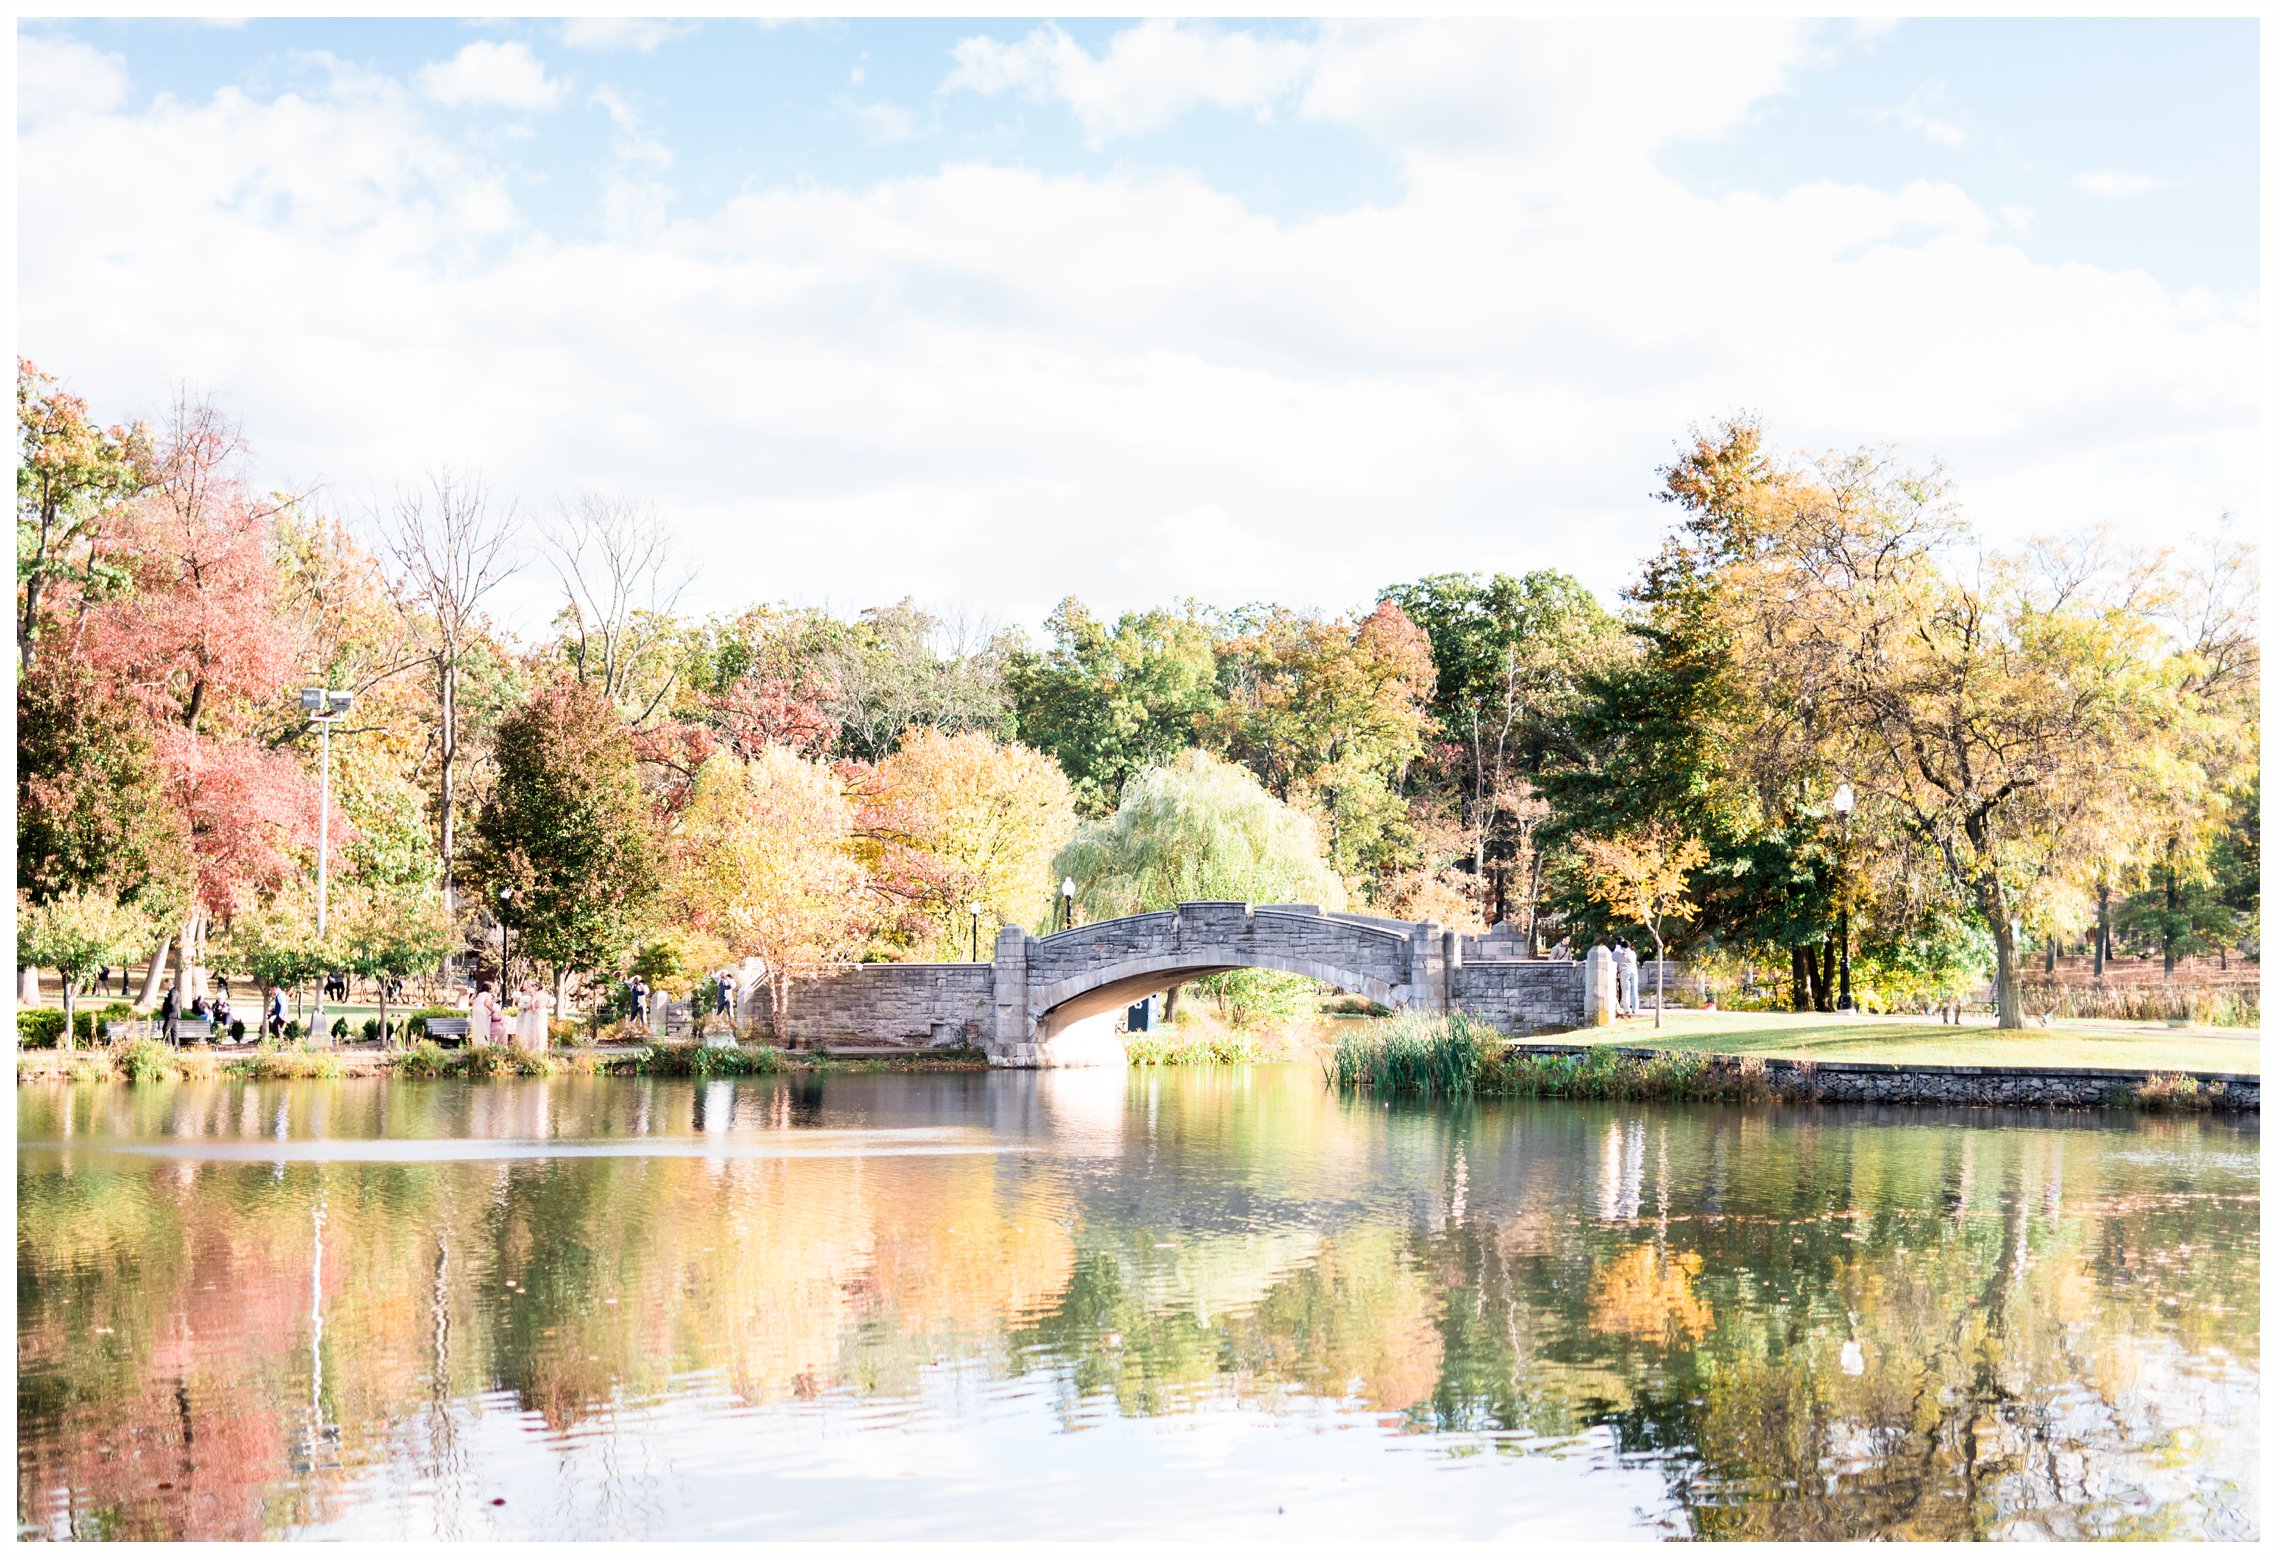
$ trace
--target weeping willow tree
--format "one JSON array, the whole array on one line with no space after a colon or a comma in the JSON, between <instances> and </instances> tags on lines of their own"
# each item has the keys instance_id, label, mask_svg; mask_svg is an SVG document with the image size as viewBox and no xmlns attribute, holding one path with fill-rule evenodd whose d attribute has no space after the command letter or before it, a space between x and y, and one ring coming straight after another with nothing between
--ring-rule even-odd
<instances>
[{"instance_id":1,"label":"weeping willow tree","mask_svg":"<svg viewBox=\"0 0 2277 1559\"><path fill-rule=\"evenodd\" d=\"M1074 879L1086 918L1101 919L1167 909L1188 901L1299 902L1338 910L1346 905L1345 885L1324 859L1318 830L1309 815L1271 796L1250 771L1193 749L1167 765L1143 770L1125 784L1117 811L1102 820L1084 823L1053 863L1055 874ZM1274 971L1241 971L1200 981L1234 1016L1294 1017L1311 982Z\"/></svg>"}]
</instances>

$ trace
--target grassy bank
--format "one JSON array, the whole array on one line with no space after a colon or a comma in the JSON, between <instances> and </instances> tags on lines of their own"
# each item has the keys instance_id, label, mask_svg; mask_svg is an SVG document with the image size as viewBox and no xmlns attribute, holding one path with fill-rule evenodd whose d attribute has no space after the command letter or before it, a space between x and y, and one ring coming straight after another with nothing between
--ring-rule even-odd
<instances>
[{"instance_id":1,"label":"grassy bank","mask_svg":"<svg viewBox=\"0 0 2277 1559\"><path fill-rule=\"evenodd\" d=\"M1611 1100L1736 1101L1767 1098L1774 1092L1768 1055L1719 1052L1704 1046L1627 1054L1613 1044L1587 1045L1571 1052L1530 1051L1461 1013L1443 1017L1404 1012L1387 1023L1341 1035L1326 1065L1337 1087L1389 1097L1437 1098L1492 1097ZM2150 1072L2140 1083L2113 1084L2108 1103L2157 1110L2199 1110L2213 1107L2223 1086L2203 1084L2169 1059L2162 1066L2120 1068ZM1915 1055L1897 1058L1884 1054L1864 1059L1901 1059L1922 1065L1971 1064L2066 1067L2097 1064L2077 1061L1944 1062ZM1634 1045L1642 1035L1617 1035L1623 1045Z\"/></svg>"},{"instance_id":2,"label":"grassy bank","mask_svg":"<svg viewBox=\"0 0 2277 1559\"><path fill-rule=\"evenodd\" d=\"M574 1074L682 1077L754 1076L784 1072L972 1069L986 1066L985 1057L972 1052L928 1052L905 1057L840 1059L823 1054L787 1054L768 1045L704 1046L676 1044L613 1051L567 1050L534 1055L498 1045L447 1049L426 1042L393 1052L341 1052L287 1047L244 1054L173 1048L151 1040L111 1048L19 1059L19 1077L76 1081L107 1081L331 1079L349 1077L464 1078L543 1077Z\"/></svg>"},{"instance_id":3,"label":"grassy bank","mask_svg":"<svg viewBox=\"0 0 2277 1559\"><path fill-rule=\"evenodd\" d=\"M2128 1070L2217 1071L2258 1075L2261 1069L2259 1031L2251 1029L2171 1028L2159 1023L2078 1021L2003 1031L1983 1021L1951 1026L1932 1019L1670 1010L1657 1031L1649 1015L1566 1036L1574 1042L1648 1047L1679 1053L1695 1052L1803 1060L1879 1061L1899 1064L2109 1068Z\"/></svg>"}]
</instances>

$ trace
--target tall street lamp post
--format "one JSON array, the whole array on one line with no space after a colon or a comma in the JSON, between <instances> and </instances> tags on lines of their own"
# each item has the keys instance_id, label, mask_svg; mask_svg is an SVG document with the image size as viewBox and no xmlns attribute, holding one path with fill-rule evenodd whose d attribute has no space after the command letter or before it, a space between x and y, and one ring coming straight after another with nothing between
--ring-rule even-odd
<instances>
[{"instance_id":1,"label":"tall street lamp post","mask_svg":"<svg viewBox=\"0 0 2277 1559\"><path fill-rule=\"evenodd\" d=\"M1065 877L1060 885L1062 916L1061 930L1072 929L1076 886L1071 877Z\"/></svg>"},{"instance_id":2,"label":"tall street lamp post","mask_svg":"<svg viewBox=\"0 0 2277 1559\"><path fill-rule=\"evenodd\" d=\"M1838 934L1840 942L1840 965L1838 1011L1855 1011L1852 993L1848 909L1847 860L1850 817L1855 804L1855 796L1847 781L1838 784L1832 800L1833 809L1841 821L1841 846L1838 857Z\"/></svg>"},{"instance_id":3,"label":"tall street lamp post","mask_svg":"<svg viewBox=\"0 0 2277 1559\"><path fill-rule=\"evenodd\" d=\"M510 954L510 928L507 918L513 896L513 888L503 886L498 890L501 906L499 918L501 935L500 996L502 1000L509 981Z\"/></svg>"},{"instance_id":4,"label":"tall street lamp post","mask_svg":"<svg viewBox=\"0 0 2277 1559\"><path fill-rule=\"evenodd\" d=\"M321 764L318 887L316 926L318 942L321 947L327 927L328 891L329 787L329 738L332 725L348 712L354 700L354 693L323 688L303 688L299 700L306 716L320 731ZM321 971L319 993L315 1006L310 1038L321 1045L324 1039L325 983L329 981L330 967Z\"/></svg>"},{"instance_id":5,"label":"tall street lamp post","mask_svg":"<svg viewBox=\"0 0 2277 1559\"><path fill-rule=\"evenodd\" d=\"M971 931L972 961L978 964L978 929L982 906L977 900L968 905L971 922Z\"/></svg>"},{"instance_id":6,"label":"tall street lamp post","mask_svg":"<svg viewBox=\"0 0 2277 1559\"><path fill-rule=\"evenodd\" d=\"M333 724L347 713L355 699L353 693L319 688L304 688L300 694L301 707L320 732L321 766L317 925L318 937L322 938L326 928L328 887L329 785L329 735Z\"/></svg>"}]
</instances>

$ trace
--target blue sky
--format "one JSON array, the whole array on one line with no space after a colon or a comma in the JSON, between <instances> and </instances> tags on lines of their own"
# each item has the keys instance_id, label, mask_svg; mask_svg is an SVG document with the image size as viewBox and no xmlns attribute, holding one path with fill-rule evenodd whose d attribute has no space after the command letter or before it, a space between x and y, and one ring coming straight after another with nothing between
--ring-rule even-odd
<instances>
[{"instance_id":1,"label":"blue sky","mask_svg":"<svg viewBox=\"0 0 2277 1559\"><path fill-rule=\"evenodd\" d=\"M539 510L572 487L605 486L651 497L699 562L698 605L777 595L853 606L907 592L1030 623L1066 590L1114 608L1183 593L1342 606L1423 569L1566 566L1609 593L1653 540L1652 467L1686 423L1749 407L1801 449L1884 442L1949 464L1992 538L2105 521L2172 531L2257 513L2258 45L2255 22L1949 21L1859 25L870 22L603 24L282 21L25 23L18 36L22 347L115 415L153 410L177 380L230 400L276 482L321 483L345 510L438 460L480 465ZM127 170L122 192L51 170L88 159Z\"/></svg>"}]
</instances>

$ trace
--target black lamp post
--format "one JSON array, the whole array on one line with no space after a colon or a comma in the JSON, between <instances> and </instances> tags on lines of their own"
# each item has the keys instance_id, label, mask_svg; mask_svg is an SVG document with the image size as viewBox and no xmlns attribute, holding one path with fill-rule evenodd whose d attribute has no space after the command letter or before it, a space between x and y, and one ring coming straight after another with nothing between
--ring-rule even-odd
<instances>
[{"instance_id":1,"label":"black lamp post","mask_svg":"<svg viewBox=\"0 0 2277 1559\"><path fill-rule=\"evenodd\" d=\"M972 961L978 964L978 929L982 906L978 901L973 901L968 905L971 919Z\"/></svg>"},{"instance_id":2,"label":"black lamp post","mask_svg":"<svg viewBox=\"0 0 2277 1559\"><path fill-rule=\"evenodd\" d=\"M501 904L500 917L501 943L500 994L503 998L509 979L510 951L510 927L506 918L513 895L512 887L500 887L499 894Z\"/></svg>"},{"instance_id":3,"label":"black lamp post","mask_svg":"<svg viewBox=\"0 0 2277 1559\"><path fill-rule=\"evenodd\" d=\"M1060 885L1061 901L1061 930L1072 929L1076 886L1071 877L1065 877Z\"/></svg>"},{"instance_id":4,"label":"black lamp post","mask_svg":"<svg viewBox=\"0 0 2277 1559\"><path fill-rule=\"evenodd\" d=\"M1838 857L1838 935L1840 943L1840 963L1838 1011L1855 1011L1852 994L1848 913L1847 860L1850 817L1855 804L1854 792L1846 781L1838 784L1832 800L1833 809L1841 821L1841 845Z\"/></svg>"}]
</instances>

